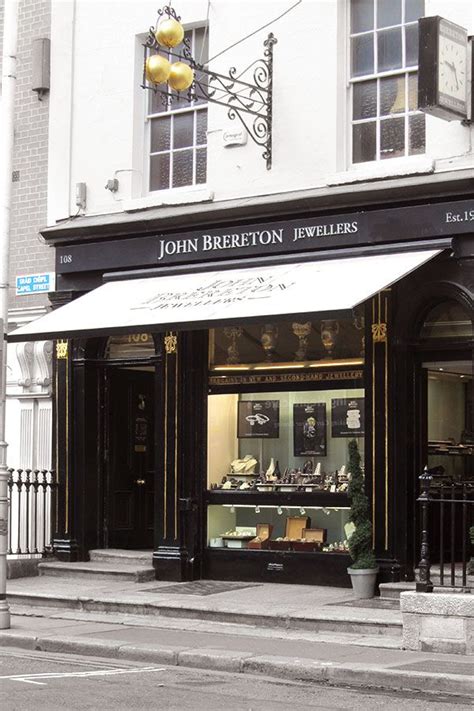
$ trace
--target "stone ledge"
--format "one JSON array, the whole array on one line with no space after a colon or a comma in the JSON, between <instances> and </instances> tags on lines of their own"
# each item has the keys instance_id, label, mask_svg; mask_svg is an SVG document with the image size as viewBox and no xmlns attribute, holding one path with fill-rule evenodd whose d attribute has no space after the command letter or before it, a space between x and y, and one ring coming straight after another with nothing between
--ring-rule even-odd
<instances>
[{"instance_id":1,"label":"stone ledge","mask_svg":"<svg viewBox=\"0 0 474 711\"><path fill-rule=\"evenodd\" d=\"M453 616L453 615L465 617L474 618L474 595L454 593L455 594L432 593L402 592L400 596L400 608L402 613L412 613L434 615Z\"/></svg>"},{"instance_id":2,"label":"stone ledge","mask_svg":"<svg viewBox=\"0 0 474 711\"><path fill-rule=\"evenodd\" d=\"M401 594L401 606L403 625L403 637L402 648L412 650L468 655L474 655L474 597L470 595L450 594L416 593L406 592Z\"/></svg>"}]
</instances>

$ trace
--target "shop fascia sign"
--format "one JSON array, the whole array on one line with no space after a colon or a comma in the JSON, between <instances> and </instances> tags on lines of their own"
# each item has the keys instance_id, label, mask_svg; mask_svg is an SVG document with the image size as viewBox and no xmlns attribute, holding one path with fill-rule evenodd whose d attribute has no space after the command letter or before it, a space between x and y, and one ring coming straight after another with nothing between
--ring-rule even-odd
<instances>
[{"instance_id":1,"label":"shop fascia sign","mask_svg":"<svg viewBox=\"0 0 474 711\"><path fill-rule=\"evenodd\" d=\"M378 210L223 228L165 235L152 235L102 242L99 249L93 243L56 248L56 273L66 273L140 266L160 266L170 264L181 264L233 258L285 254L343 247L352 247L399 242L411 242L474 232L474 199L457 202Z\"/></svg>"}]
</instances>

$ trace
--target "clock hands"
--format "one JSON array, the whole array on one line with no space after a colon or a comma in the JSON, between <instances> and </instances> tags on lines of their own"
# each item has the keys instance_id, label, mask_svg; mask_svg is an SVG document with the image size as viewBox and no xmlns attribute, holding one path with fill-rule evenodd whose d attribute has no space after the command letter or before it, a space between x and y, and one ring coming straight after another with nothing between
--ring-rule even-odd
<instances>
[{"instance_id":1,"label":"clock hands","mask_svg":"<svg viewBox=\"0 0 474 711\"><path fill-rule=\"evenodd\" d=\"M446 60L444 60L444 64L448 66L454 73L454 77L456 82L456 88L459 89L459 84L457 74L457 70L455 65L454 62L450 62Z\"/></svg>"}]
</instances>

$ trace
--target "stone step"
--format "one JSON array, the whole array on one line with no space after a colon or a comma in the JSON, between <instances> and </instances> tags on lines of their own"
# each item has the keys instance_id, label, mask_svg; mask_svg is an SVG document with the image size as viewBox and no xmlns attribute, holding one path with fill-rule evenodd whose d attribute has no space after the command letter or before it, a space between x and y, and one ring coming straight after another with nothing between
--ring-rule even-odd
<instances>
[{"instance_id":1,"label":"stone step","mask_svg":"<svg viewBox=\"0 0 474 711\"><path fill-rule=\"evenodd\" d=\"M126 599L115 594L111 600L104 595L92 594L55 593L44 591L26 593L9 591L10 604L26 607L30 609L45 608L80 611L82 613L103 613L116 615L158 617L162 620L173 620L182 627L184 620L220 623L234 626L249 625L256 629L260 627L290 630L293 633L301 632L322 633L339 633L355 635L386 637L391 640L401 637L402 631L401 620L377 619L377 612L372 609L369 617L364 619L352 613L348 607L331 615L331 610L326 608L320 615L313 617L295 614L287 615L264 613L247 613L236 611L197 608L183 604L176 606L161 602L150 602L149 597L133 595Z\"/></svg>"},{"instance_id":2,"label":"stone step","mask_svg":"<svg viewBox=\"0 0 474 711\"><path fill-rule=\"evenodd\" d=\"M132 565L121 562L119 565L115 564L95 561L74 563L54 561L50 562L49 561L38 564L39 576L53 576L65 578L73 578L103 580L145 582L155 580L155 572L153 568L147 568L142 565Z\"/></svg>"},{"instance_id":3,"label":"stone step","mask_svg":"<svg viewBox=\"0 0 474 711\"><path fill-rule=\"evenodd\" d=\"M381 600L395 600L400 599L400 594L403 592L411 592L415 591L416 587L416 582L397 582L395 583L382 583L379 585L380 597Z\"/></svg>"},{"instance_id":4,"label":"stone step","mask_svg":"<svg viewBox=\"0 0 474 711\"><path fill-rule=\"evenodd\" d=\"M100 561L113 564L120 565L124 563L137 566L143 566L148 568L152 567L152 556L153 552L151 549L147 550L137 550L115 549L110 548L106 549L97 549L89 551L90 561Z\"/></svg>"}]
</instances>

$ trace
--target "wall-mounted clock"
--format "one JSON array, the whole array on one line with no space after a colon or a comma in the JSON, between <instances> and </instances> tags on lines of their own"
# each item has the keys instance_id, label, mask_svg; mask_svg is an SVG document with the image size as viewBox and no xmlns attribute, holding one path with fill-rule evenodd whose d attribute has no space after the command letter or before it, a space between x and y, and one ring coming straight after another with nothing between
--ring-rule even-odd
<instances>
[{"instance_id":1,"label":"wall-mounted clock","mask_svg":"<svg viewBox=\"0 0 474 711\"><path fill-rule=\"evenodd\" d=\"M468 99L470 95L468 84L471 79L468 64L468 37L467 30L439 16L422 18L419 21L419 58L418 81L418 109L448 121L456 120L461 121L468 119Z\"/></svg>"}]
</instances>

